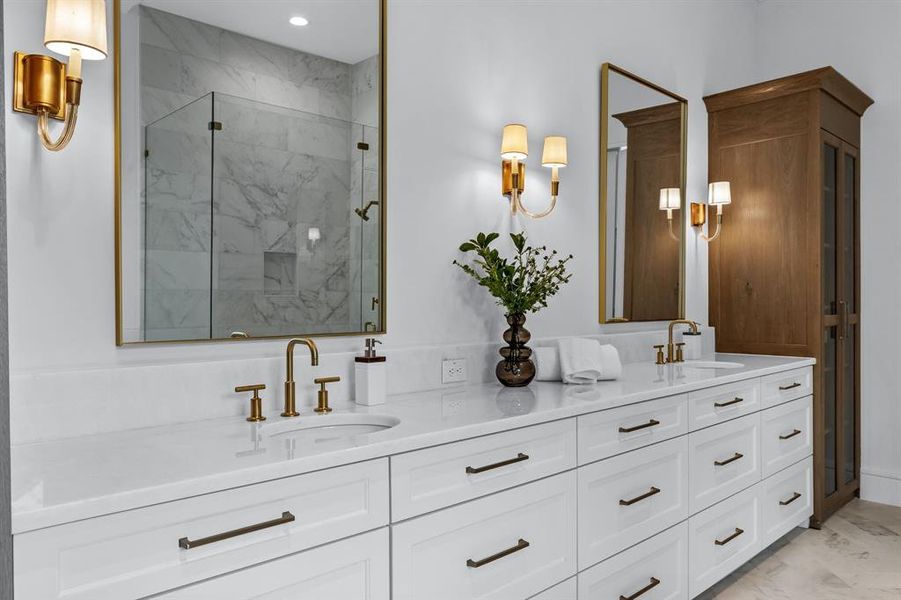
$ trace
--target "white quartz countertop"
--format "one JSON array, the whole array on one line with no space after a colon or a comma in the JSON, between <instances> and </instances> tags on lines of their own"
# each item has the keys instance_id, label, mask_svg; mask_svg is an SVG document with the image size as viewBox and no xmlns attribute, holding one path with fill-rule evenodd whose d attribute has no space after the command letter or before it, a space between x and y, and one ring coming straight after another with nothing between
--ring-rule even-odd
<instances>
[{"instance_id":1,"label":"white quartz countertop","mask_svg":"<svg viewBox=\"0 0 901 600\"><path fill-rule=\"evenodd\" d=\"M657 366L648 362L625 365L621 379L584 386L538 381L525 388L505 388L496 383L447 388L394 396L382 406L337 405L332 415L349 412L388 415L401 419L400 425L380 432L317 443L302 444L264 434L260 424L250 423L239 417L140 429L12 447L12 505L13 533L19 533L55 525L394 454L602 410L811 365L814 359L781 357L719 354L717 360L741 362L744 367L731 369L702 369L679 365ZM307 409L298 419L328 419L330 415L315 415ZM264 425L285 421L276 414L270 414Z\"/></svg>"}]
</instances>

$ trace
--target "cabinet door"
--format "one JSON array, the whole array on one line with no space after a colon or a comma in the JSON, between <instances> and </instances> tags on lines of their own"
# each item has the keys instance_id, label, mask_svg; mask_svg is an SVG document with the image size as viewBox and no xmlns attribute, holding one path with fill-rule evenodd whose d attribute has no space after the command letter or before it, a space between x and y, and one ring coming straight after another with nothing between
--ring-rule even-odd
<instances>
[{"instance_id":1,"label":"cabinet door","mask_svg":"<svg viewBox=\"0 0 901 600\"><path fill-rule=\"evenodd\" d=\"M819 460L817 478L823 482L817 496L824 499L823 514L827 515L850 499L859 488L859 321L859 162L857 150L833 135L822 132L823 183L823 213L822 248L823 270L823 322L824 332L821 365L822 372L821 413L816 419L820 425L822 456Z\"/></svg>"},{"instance_id":2,"label":"cabinet door","mask_svg":"<svg viewBox=\"0 0 901 600\"><path fill-rule=\"evenodd\" d=\"M156 600L390 600L389 562L389 543L387 527L239 571L153 597Z\"/></svg>"}]
</instances>

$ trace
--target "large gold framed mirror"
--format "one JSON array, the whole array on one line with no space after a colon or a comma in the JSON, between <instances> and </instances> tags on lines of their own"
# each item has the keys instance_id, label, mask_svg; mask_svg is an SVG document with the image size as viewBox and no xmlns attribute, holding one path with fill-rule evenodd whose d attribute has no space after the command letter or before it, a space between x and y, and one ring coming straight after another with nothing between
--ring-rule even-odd
<instances>
[{"instance_id":1,"label":"large gold framed mirror","mask_svg":"<svg viewBox=\"0 0 901 600\"><path fill-rule=\"evenodd\" d=\"M314 0L296 5L279 0L231 1L226 0L113 0L114 23L116 223L116 344L372 334L385 332L386 133L385 32L386 0Z\"/></svg>"},{"instance_id":2,"label":"large gold framed mirror","mask_svg":"<svg viewBox=\"0 0 901 600\"><path fill-rule=\"evenodd\" d=\"M661 87L610 63L604 63L601 70L601 101L599 222L599 323L614 323L673 320L684 316L685 208L687 100Z\"/></svg>"}]
</instances>

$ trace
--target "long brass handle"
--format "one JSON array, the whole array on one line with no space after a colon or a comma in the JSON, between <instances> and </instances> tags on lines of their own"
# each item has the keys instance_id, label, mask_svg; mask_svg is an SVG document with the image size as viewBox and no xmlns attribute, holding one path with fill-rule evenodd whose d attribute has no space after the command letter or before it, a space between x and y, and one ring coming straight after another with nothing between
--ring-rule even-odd
<instances>
[{"instance_id":1,"label":"long brass handle","mask_svg":"<svg viewBox=\"0 0 901 600\"><path fill-rule=\"evenodd\" d=\"M779 386L779 390L781 391L785 391L796 388L801 386L802 384L798 382L795 382L787 386Z\"/></svg>"},{"instance_id":2,"label":"long brass handle","mask_svg":"<svg viewBox=\"0 0 901 600\"><path fill-rule=\"evenodd\" d=\"M480 467L467 466L465 470L467 474L476 474L524 461L529 459L529 456L523 453L518 453L515 458L510 459L487 465Z\"/></svg>"},{"instance_id":3,"label":"long brass handle","mask_svg":"<svg viewBox=\"0 0 901 600\"><path fill-rule=\"evenodd\" d=\"M744 457L744 455L740 453L736 452L731 458L721 461L714 461L715 466L723 466L727 465Z\"/></svg>"},{"instance_id":4,"label":"long brass handle","mask_svg":"<svg viewBox=\"0 0 901 600\"><path fill-rule=\"evenodd\" d=\"M629 506L648 498L653 496L661 492L661 490L655 487L651 487L649 491L641 495L631 499L627 500L620 499L619 504L623 506Z\"/></svg>"},{"instance_id":5,"label":"long brass handle","mask_svg":"<svg viewBox=\"0 0 901 600\"><path fill-rule=\"evenodd\" d=\"M661 581L655 577L651 577L650 582L648 585L629 596L620 595L619 600L635 600L661 583Z\"/></svg>"},{"instance_id":6,"label":"long brass handle","mask_svg":"<svg viewBox=\"0 0 901 600\"><path fill-rule=\"evenodd\" d=\"M744 398L739 397L735 397L733 400L725 402L714 402L714 406L718 408L725 407L737 404L743 402Z\"/></svg>"},{"instance_id":7,"label":"long brass handle","mask_svg":"<svg viewBox=\"0 0 901 600\"><path fill-rule=\"evenodd\" d=\"M787 500L778 502L781 506L785 506L789 505L799 499L802 495L801 493L795 492L791 498Z\"/></svg>"},{"instance_id":8,"label":"long brass handle","mask_svg":"<svg viewBox=\"0 0 901 600\"><path fill-rule=\"evenodd\" d=\"M736 527L734 533L722 540L716 539L714 544L718 546L723 546L727 544L744 533L744 530Z\"/></svg>"},{"instance_id":9,"label":"long brass handle","mask_svg":"<svg viewBox=\"0 0 901 600\"><path fill-rule=\"evenodd\" d=\"M797 429L794 429L791 433L779 436L780 441L781 440L787 440L792 438L802 433L802 431Z\"/></svg>"},{"instance_id":10,"label":"long brass handle","mask_svg":"<svg viewBox=\"0 0 901 600\"><path fill-rule=\"evenodd\" d=\"M179 547L186 550L214 543L235 537L265 529L281 525L295 521L295 516L291 513L285 510L280 518L237 529L214 535L194 540L184 537L178 540Z\"/></svg>"},{"instance_id":11,"label":"long brass handle","mask_svg":"<svg viewBox=\"0 0 901 600\"><path fill-rule=\"evenodd\" d=\"M515 546L479 560L467 559L466 564L469 567L474 568L478 568L514 553L522 550L530 546L529 542L520 538Z\"/></svg>"},{"instance_id":12,"label":"long brass handle","mask_svg":"<svg viewBox=\"0 0 901 600\"><path fill-rule=\"evenodd\" d=\"M647 423L631 427L619 427L618 431L621 433L629 433L659 425L660 425L660 422L654 419L652 419Z\"/></svg>"},{"instance_id":13,"label":"long brass handle","mask_svg":"<svg viewBox=\"0 0 901 600\"><path fill-rule=\"evenodd\" d=\"M848 335L848 302L841 300L843 301L839 301L839 339L845 339Z\"/></svg>"}]
</instances>

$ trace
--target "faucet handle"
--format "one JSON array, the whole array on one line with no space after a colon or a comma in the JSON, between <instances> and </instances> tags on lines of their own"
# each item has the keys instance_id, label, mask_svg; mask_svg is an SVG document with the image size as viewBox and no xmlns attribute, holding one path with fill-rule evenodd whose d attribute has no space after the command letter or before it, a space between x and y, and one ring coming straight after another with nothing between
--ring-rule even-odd
<instances>
[{"instance_id":1,"label":"faucet handle","mask_svg":"<svg viewBox=\"0 0 901 600\"><path fill-rule=\"evenodd\" d=\"M676 355L675 362L679 363L684 362L684 355L683 348L686 344L683 342L679 342L675 344L676 348Z\"/></svg>"},{"instance_id":2,"label":"faucet handle","mask_svg":"<svg viewBox=\"0 0 901 600\"><path fill-rule=\"evenodd\" d=\"M262 399L259 394L260 391L266 389L265 384L254 384L252 385L238 386L234 388L236 393L253 392L253 395L251 399L251 411L246 420L252 422L264 421L266 418L262 413Z\"/></svg>"},{"instance_id":3,"label":"faucet handle","mask_svg":"<svg viewBox=\"0 0 901 600\"><path fill-rule=\"evenodd\" d=\"M315 378L313 382L321 386L317 394L318 400L318 406L313 410L319 414L331 412L332 410L328 404L328 392L326 385L330 383L335 383L341 380L338 376Z\"/></svg>"},{"instance_id":4,"label":"faucet handle","mask_svg":"<svg viewBox=\"0 0 901 600\"><path fill-rule=\"evenodd\" d=\"M656 357L656 365L662 365L666 363L663 351L664 345L662 344L660 345L654 345L653 347L657 350Z\"/></svg>"}]
</instances>

